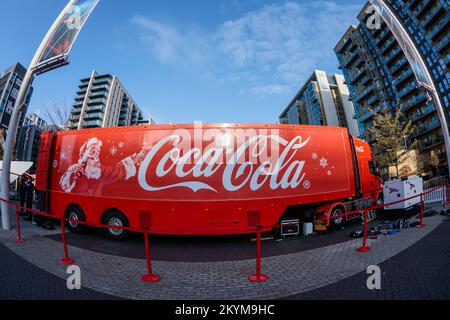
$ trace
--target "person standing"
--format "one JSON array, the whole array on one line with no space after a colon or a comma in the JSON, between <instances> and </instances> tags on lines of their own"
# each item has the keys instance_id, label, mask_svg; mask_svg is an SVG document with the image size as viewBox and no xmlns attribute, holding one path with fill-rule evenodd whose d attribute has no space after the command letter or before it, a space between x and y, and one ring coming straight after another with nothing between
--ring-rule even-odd
<instances>
[{"instance_id":1,"label":"person standing","mask_svg":"<svg viewBox=\"0 0 450 320\"><path fill-rule=\"evenodd\" d=\"M27 177L23 175L24 176L21 176L19 184L19 194L20 208L21 206L19 213L20 216L26 216L26 213L24 209L25 205L26 195L26 187Z\"/></svg>"},{"instance_id":2,"label":"person standing","mask_svg":"<svg viewBox=\"0 0 450 320\"><path fill-rule=\"evenodd\" d=\"M26 183L25 184L25 199L26 211L26 215L24 219L28 221L33 221L34 225L36 222L34 216L30 210L33 206L34 194L34 189L35 191L34 185L31 179L27 179Z\"/></svg>"}]
</instances>

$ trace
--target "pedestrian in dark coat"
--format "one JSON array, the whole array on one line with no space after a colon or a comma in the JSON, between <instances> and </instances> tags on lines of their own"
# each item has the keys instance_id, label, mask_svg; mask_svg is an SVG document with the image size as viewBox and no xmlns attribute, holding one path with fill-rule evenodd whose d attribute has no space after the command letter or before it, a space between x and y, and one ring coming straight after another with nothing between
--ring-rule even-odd
<instances>
[{"instance_id":1,"label":"pedestrian in dark coat","mask_svg":"<svg viewBox=\"0 0 450 320\"><path fill-rule=\"evenodd\" d=\"M33 182L32 183L31 179L28 179L25 184L25 201L27 210L26 215L26 220L32 220L33 216L32 212L28 210L33 208L34 193L35 189Z\"/></svg>"},{"instance_id":2,"label":"pedestrian in dark coat","mask_svg":"<svg viewBox=\"0 0 450 320\"><path fill-rule=\"evenodd\" d=\"M19 191L20 209L20 215L22 216L26 216L25 210L23 208L25 207L26 193L26 183L27 179L26 176L22 176L20 179L19 186Z\"/></svg>"}]
</instances>

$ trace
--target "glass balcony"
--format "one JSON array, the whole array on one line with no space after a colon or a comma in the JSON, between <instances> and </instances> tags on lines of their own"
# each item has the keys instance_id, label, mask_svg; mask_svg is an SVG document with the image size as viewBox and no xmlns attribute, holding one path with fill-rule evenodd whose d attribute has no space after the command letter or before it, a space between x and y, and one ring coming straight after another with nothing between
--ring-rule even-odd
<instances>
[{"instance_id":1,"label":"glass balcony","mask_svg":"<svg viewBox=\"0 0 450 320\"><path fill-rule=\"evenodd\" d=\"M431 104L419 109L413 112L411 116L409 117L411 121L415 122L431 114L432 113L436 112L435 106Z\"/></svg>"},{"instance_id":2,"label":"glass balcony","mask_svg":"<svg viewBox=\"0 0 450 320\"><path fill-rule=\"evenodd\" d=\"M106 92L92 92L90 96L89 95L90 100L92 100L102 98L106 98L108 97Z\"/></svg>"},{"instance_id":3,"label":"glass balcony","mask_svg":"<svg viewBox=\"0 0 450 320\"><path fill-rule=\"evenodd\" d=\"M402 51L399 47L395 47L397 48L393 49L391 53L386 57L385 61L384 61L387 66L393 59L399 55Z\"/></svg>"},{"instance_id":4,"label":"glass balcony","mask_svg":"<svg viewBox=\"0 0 450 320\"><path fill-rule=\"evenodd\" d=\"M375 86L371 85L364 90L356 97L355 98L355 102L358 102L369 94L374 88L374 87Z\"/></svg>"},{"instance_id":5,"label":"glass balcony","mask_svg":"<svg viewBox=\"0 0 450 320\"><path fill-rule=\"evenodd\" d=\"M343 67L346 67L353 61L358 57L359 57L359 54L355 53L357 54L350 54L350 57L346 59L346 61L344 63Z\"/></svg>"},{"instance_id":6,"label":"glass balcony","mask_svg":"<svg viewBox=\"0 0 450 320\"><path fill-rule=\"evenodd\" d=\"M425 28L429 26L435 19L436 18L443 7L440 5L436 5L429 13L427 17L423 22L423 24ZM443 11L445 12L444 9Z\"/></svg>"},{"instance_id":7,"label":"glass balcony","mask_svg":"<svg viewBox=\"0 0 450 320\"><path fill-rule=\"evenodd\" d=\"M396 43L396 41L395 37L391 37L391 38L381 50L381 54L383 54L390 48L391 48L394 43Z\"/></svg>"},{"instance_id":8,"label":"glass balcony","mask_svg":"<svg viewBox=\"0 0 450 320\"><path fill-rule=\"evenodd\" d=\"M86 113L97 112L102 112L103 114L104 110L104 107L101 105L98 105L94 106L86 108Z\"/></svg>"},{"instance_id":9,"label":"glass balcony","mask_svg":"<svg viewBox=\"0 0 450 320\"><path fill-rule=\"evenodd\" d=\"M430 35L431 39L434 40L442 33L440 32L444 32L444 31L448 25L450 20L450 16L449 15L445 15L441 21L431 30Z\"/></svg>"},{"instance_id":10,"label":"glass balcony","mask_svg":"<svg viewBox=\"0 0 450 320\"><path fill-rule=\"evenodd\" d=\"M440 127L440 124L438 120L434 117L433 116L432 120L425 123L422 123L418 125L414 131L413 136L414 138L423 134L439 127Z\"/></svg>"},{"instance_id":11,"label":"glass balcony","mask_svg":"<svg viewBox=\"0 0 450 320\"><path fill-rule=\"evenodd\" d=\"M415 106L421 102L426 101L427 97L427 94L424 92L422 92L417 95L409 99L403 103L402 110L405 111L406 111Z\"/></svg>"},{"instance_id":12,"label":"glass balcony","mask_svg":"<svg viewBox=\"0 0 450 320\"><path fill-rule=\"evenodd\" d=\"M94 86L99 85L105 84L106 85L110 85L111 83L111 79L107 78L100 78L102 79L98 79L93 82L93 84Z\"/></svg>"},{"instance_id":13,"label":"glass balcony","mask_svg":"<svg viewBox=\"0 0 450 320\"><path fill-rule=\"evenodd\" d=\"M394 74L404 66L407 62L407 61L406 57L402 57L401 59L394 64L391 68L391 73Z\"/></svg>"},{"instance_id":14,"label":"glass balcony","mask_svg":"<svg viewBox=\"0 0 450 320\"><path fill-rule=\"evenodd\" d=\"M437 136L430 139L426 139L425 141L419 142L418 141L418 145L417 145L420 152L422 152L430 148L444 143L444 141L443 136ZM444 152L444 156L446 157L446 155Z\"/></svg>"},{"instance_id":15,"label":"glass balcony","mask_svg":"<svg viewBox=\"0 0 450 320\"><path fill-rule=\"evenodd\" d=\"M109 85L97 85L99 86L94 86L91 88L91 92L96 92L103 91L108 92L110 87Z\"/></svg>"},{"instance_id":16,"label":"glass balcony","mask_svg":"<svg viewBox=\"0 0 450 320\"><path fill-rule=\"evenodd\" d=\"M437 48L439 52L442 52L448 45L450 41L450 36L448 33L446 36L442 38L440 42L437 44Z\"/></svg>"},{"instance_id":17,"label":"glass balcony","mask_svg":"<svg viewBox=\"0 0 450 320\"><path fill-rule=\"evenodd\" d=\"M413 75L413 73L412 69L408 69L408 70L404 72L400 75L399 75L395 81L395 83L397 86L401 84L412 75Z\"/></svg>"},{"instance_id":18,"label":"glass balcony","mask_svg":"<svg viewBox=\"0 0 450 320\"><path fill-rule=\"evenodd\" d=\"M107 99L103 99L105 98L101 99L92 99L87 102L88 105L90 106L94 104L99 104L106 105L107 101Z\"/></svg>"},{"instance_id":19,"label":"glass balcony","mask_svg":"<svg viewBox=\"0 0 450 320\"><path fill-rule=\"evenodd\" d=\"M103 118L103 113L101 112L97 112L95 113L89 113L84 116L84 119L87 120L91 120L98 119L102 120Z\"/></svg>"},{"instance_id":20,"label":"glass balcony","mask_svg":"<svg viewBox=\"0 0 450 320\"><path fill-rule=\"evenodd\" d=\"M415 15L420 16L422 16L425 11L429 8L432 3L433 0L425 0L419 5L418 5L415 11Z\"/></svg>"},{"instance_id":21,"label":"glass balcony","mask_svg":"<svg viewBox=\"0 0 450 320\"><path fill-rule=\"evenodd\" d=\"M380 35L380 37L376 42L377 45L379 46L381 42L385 40L387 36L390 32L389 28L386 25L383 31Z\"/></svg>"},{"instance_id":22,"label":"glass balcony","mask_svg":"<svg viewBox=\"0 0 450 320\"><path fill-rule=\"evenodd\" d=\"M102 121L100 120L93 120L89 121L84 121L83 123L83 127L89 128L94 127L101 127L102 125Z\"/></svg>"},{"instance_id":23,"label":"glass balcony","mask_svg":"<svg viewBox=\"0 0 450 320\"><path fill-rule=\"evenodd\" d=\"M399 97L402 98L406 96L412 92L413 90L417 89L417 85L415 81L409 84L398 93Z\"/></svg>"}]
</instances>

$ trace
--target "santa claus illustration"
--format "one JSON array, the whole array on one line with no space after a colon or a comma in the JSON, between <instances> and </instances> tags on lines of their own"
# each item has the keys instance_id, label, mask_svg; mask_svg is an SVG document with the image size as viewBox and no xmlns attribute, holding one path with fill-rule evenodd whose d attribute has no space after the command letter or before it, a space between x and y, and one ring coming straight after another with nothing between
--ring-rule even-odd
<instances>
[{"instance_id":1,"label":"santa claus illustration","mask_svg":"<svg viewBox=\"0 0 450 320\"><path fill-rule=\"evenodd\" d=\"M144 159L148 151L144 146L140 152L127 157L115 165L108 165L102 166L100 159L100 154L103 142L95 137L86 141L81 147L78 162L70 166L66 172L60 179L60 185L63 191L67 193L82 193L87 192L92 195L100 195L104 186L109 185L120 180L128 180L137 175L137 169Z\"/></svg>"}]
</instances>

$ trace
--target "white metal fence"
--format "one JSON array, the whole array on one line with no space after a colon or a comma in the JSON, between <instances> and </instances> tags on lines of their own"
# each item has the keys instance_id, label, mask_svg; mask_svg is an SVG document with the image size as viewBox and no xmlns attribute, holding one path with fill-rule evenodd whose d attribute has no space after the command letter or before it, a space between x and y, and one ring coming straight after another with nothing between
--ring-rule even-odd
<instances>
[{"instance_id":1,"label":"white metal fence","mask_svg":"<svg viewBox=\"0 0 450 320\"><path fill-rule=\"evenodd\" d=\"M446 200L448 200L447 191L446 187L442 188L440 188L429 193L424 195L424 202L427 204L439 202L442 202L444 193L445 191L446 196ZM436 189L436 187L434 187L430 188L424 189L424 193L434 189Z\"/></svg>"}]
</instances>

